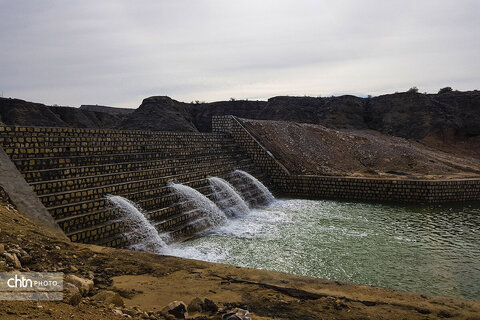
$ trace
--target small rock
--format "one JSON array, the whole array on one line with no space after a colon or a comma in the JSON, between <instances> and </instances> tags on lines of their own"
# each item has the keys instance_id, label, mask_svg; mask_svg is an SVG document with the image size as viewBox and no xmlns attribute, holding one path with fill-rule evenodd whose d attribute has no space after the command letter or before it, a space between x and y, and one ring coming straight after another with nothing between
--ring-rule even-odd
<instances>
[{"instance_id":1,"label":"small rock","mask_svg":"<svg viewBox=\"0 0 480 320\"><path fill-rule=\"evenodd\" d=\"M124 316L124 313L119 309L114 309L111 311L117 315Z\"/></svg>"},{"instance_id":2,"label":"small rock","mask_svg":"<svg viewBox=\"0 0 480 320\"><path fill-rule=\"evenodd\" d=\"M2 243L0 243L0 255L3 255L5 252L5 245Z\"/></svg>"},{"instance_id":3,"label":"small rock","mask_svg":"<svg viewBox=\"0 0 480 320\"><path fill-rule=\"evenodd\" d=\"M202 307L203 303L201 299L198 297L196 297L188 304L187 309L189 313L200 312L202 311Z\"/></svg>"},{"instance_id":4,"label":"small rock","mask_svg":"<svg viewBox=\"0 0 480 320\"><path fill-rule=\"evenodd\" d=\"M203 311L208 312L214 313L218 312L218 306L211 300L207 298L205 298L202 307Z\"/></svg>"},{"instance_id":5,"label":"small rock","mask_svg":"<svg viewBox=\"0 0 480 320\"><path fill-rule=\"evenodd\" d=\"M82 296L79 289L73 284L66 282L65 282L63 286L64 295L63 300L67 303L74 306L78 305L80 303Z\"/></svg>"},{"instance_id":6,"label":"small rock","mask_svg":"<svg viewBox=\"0 0 480 320\"><path fill-rule=\"evenodd\" d=\"M113 304L118 307L122 307L124 306L124 302L122 298L118 293L111 291L106 290L100 292L92 297L92 299L98 301L102 301L108 304Z\"/></svg>"},{"instance_id":7,"label":"small rock","mask_svg":"<svg viewBox=\"0 0 480 320\"><path fill-rule=\"evenodd\" d=\"M136 310L132 309L125 309L127 308L123 309L122 310L123 313L128 315L132 317L138 316L142 315L142 313Z\"/></svg>"},{"instance_id":8,"label":"small rock","mask_svg":"<svg viewBox=\"0 0 480 320\"><path fill-rule=\"evenodd\" d=\"M222 319L225 320L251 320L251 318L250 314L248 310L240 309L236 309L232 312L228 313L224 315Z\"/></svg>"},{"instance_id":9,"label":"small rock","mask_svg":"<svg viewBox=\"0 0 480 320\"><path fill-rule=\"evenodd\" d=\"M343 300L337 299L334 303L334 308L337 310L341 310L349 307L342 301Z\"/></svg>"},{"instance_id":10,"label":"small rock","mask_svg":"<svg viewBox=\"0 0 480 320\"><path fill-rule=\"evenodd\" d=\"M20 260L22 264L27 264L31 262L32 258L29 254L25 254L20 256Z\"/></svg>"},{"instance_id":11,"label":"small rock","mask_svg":"<svg viewBox=\"0 0 480 320\"><path fill-rule=\"evenodd\" d=\"M57 250L61 250L61 249L59 246L55 246L56 251Z\"/></svg>"},{"instance_id":12,"label":"small rock","mask_svg":"<svg viewBox=\"0 0 480 320\"><path fill-rule=\"evenodd\" d=\"M20 269L22 267L20 262L18 258L15 253L11 254L7 252L4 253L7 263L12 264L16 269Z\"/></svg>"},{"instance_id":13,"label":"small rock","mask_svg":"<svg viewBox=\"0 0 480 320\"><path fill-rule=\"evenodd\" d=\"M78 271L78 268L72 265L73 266L70 266L71 271L74 272Z\"/></svg>"},{"instance_id":14,"label":"small rock","mask_svg":"<svg viewBox=\"0 0 480 320\"><path fill-rule=\"evenodd\" d=\"M74 285L79 289L81 294L84 296L90 292L94 285L94 283L92 280L88 279L81 278L77 276L70 274L65 276L65 281Z\"/></svg>"},{"instance_id":15,"label":"small rock","mask_svg":"<svg viewBox=\"0 0 480 320\"><path fill-rule=\"evenodd\" d=\"M165 313L173 315L176 318L181 319L185 319L187 315L188 316L186 304L182 301L173 301L165 307L162 311Z\"/></svg>"},{"instance_id":16,"label":"small rock","mask_svg":"<svg viewBox=\"0 0 480 320\"><path fill-rule=\"evenodd\" d=\"M88 271L87 274L88 279L93 280L94 278L94 273L92 271Z\"/></svg>"}]
</instances>

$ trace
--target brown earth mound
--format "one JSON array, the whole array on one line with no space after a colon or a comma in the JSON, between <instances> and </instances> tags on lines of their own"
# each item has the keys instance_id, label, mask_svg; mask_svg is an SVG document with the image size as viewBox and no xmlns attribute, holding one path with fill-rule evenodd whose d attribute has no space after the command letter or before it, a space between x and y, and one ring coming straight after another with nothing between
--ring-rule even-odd
<instances>
[{"instance_id":1,"label":"brown earth mound","mask_svg":"<svg viewBox=\"0 0 480 320\"><path fill-rule=\"evenodd\" d=\"M470 157L461 157L429 147L414 141L396 137L388 136L372 130L335 130L319 125L277 121L248 120L242 119L244 126L292 173L301 174L347 176L355 176L426 179L462 178L480 178L480 160Z\"/></svg>"},{"instance_id":2,"label":"brown earth mound","mask_svg":"<svg viewBox=\"0 0 480 320\"><path fill-rule=\"evenodd\" d=\"M252 319L431 319L441 318L474 319L480 314L480 302L440 297L436 297L366 286L343 283L266 271L243 268L138 252L71 243L51 235L18 213L10 204L0 201L0 272L13 271L53 271L76 275L88 283L93 278L93 288L81 295L77 293L78 298L60 302L34 302L0 301L0 319L124 319L129 316L135 319L173 319L172 315L165 313L164 307L172 301L183 301L187 304L196 297L209 299L195 308L190 307L189 319L220 319L228 312L237 308L246 309L251 313ZM7 259L5 253L19 257L18 265Z\"/></svg>"}]
</instances>

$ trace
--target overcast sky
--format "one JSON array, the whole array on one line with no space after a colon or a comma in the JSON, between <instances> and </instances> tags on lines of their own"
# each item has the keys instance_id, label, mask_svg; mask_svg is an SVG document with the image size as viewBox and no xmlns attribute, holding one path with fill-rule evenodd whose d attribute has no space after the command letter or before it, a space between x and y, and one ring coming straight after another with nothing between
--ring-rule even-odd
<instances>
[{"instance_id":1,"label":"overcast sky","mask_svg":"<svg viewBox=\"0 0 480 320\"><path fill-rule=\"evenodd\" d=\"M480 1L476 0L392 0L333 0L329 1L275 0L142 0L50 1L0 0L0 89L4 96L51 104L78 106L82 104L99 104L130 107L137 107L146 96L167 95L179 101L239 99L263 99L278 95L301 95L324 96L344 94L371 95L402 91L416 85L422 92L437 92L440 87L449 86L461 90L480 89Z\"/></svg>"}]
</instances>

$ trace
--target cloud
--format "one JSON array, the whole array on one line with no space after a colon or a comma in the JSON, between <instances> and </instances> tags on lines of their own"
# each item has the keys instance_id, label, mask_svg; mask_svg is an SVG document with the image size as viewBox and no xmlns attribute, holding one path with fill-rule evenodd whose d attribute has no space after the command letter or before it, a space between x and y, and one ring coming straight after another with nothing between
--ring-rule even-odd
<instances>
[{"instance_id":1,"label":"cloud","mask_svg":"<svg viewBox=\"0 0 480 320\"><path fill-rule=\"evenodd\" d=\"M0 87L4 95L52 104L76 106L87 103L93 103L135 107L147 96L161 94L185 101L237 98L264 99L274 95L287 94L327 95L340 93L375 94L404 90L415 85L422 91L436 91L439 87L448 85L461 90L478 89L480 82L479 70L480 36L476 14L480 9L479 1L373 1L284 1L183 0L171 1L142 0L133 2L125 0L85 1L0 1Z\"/></svg>"}]
</instances>

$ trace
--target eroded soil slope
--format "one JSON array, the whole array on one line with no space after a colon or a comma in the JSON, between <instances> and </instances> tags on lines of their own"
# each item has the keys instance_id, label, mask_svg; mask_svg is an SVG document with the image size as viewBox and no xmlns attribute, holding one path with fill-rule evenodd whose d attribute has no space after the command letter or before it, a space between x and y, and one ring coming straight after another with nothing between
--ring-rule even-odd
<instances>
[{"instance_id":1,"label":"eroded soil slope","mask_svg":"<svg viewBox=\"0 0 480 320\"><path fill-rule=\"evenodd\" d=\"M382 134L376 131L370 130L332 129L319 125L279 121L244 120L244 126L294 174L305 174L347 176L356 176L398 178L433 179L467 178L480 177L480 159L467 155L459 156L433 148L412 140ZM432 138L429 142L433 147L435 143L448 149L445 145ZM459 153L460 149L453 150Z\"/></svg>"}]
</instances>

